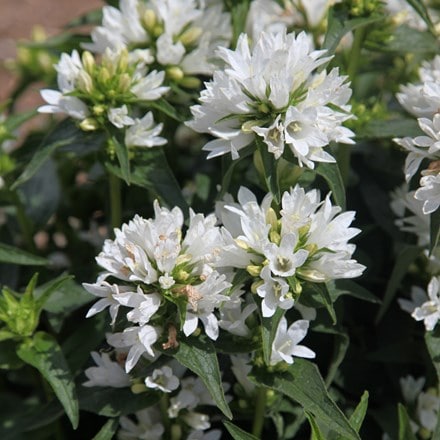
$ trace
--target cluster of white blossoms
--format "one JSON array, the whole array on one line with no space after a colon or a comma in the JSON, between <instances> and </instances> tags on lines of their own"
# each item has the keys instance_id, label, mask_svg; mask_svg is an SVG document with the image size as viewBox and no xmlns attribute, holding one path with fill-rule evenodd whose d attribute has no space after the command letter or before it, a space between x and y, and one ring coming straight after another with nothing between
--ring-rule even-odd
<instances>
[{"instance_id":1,"label":"cluster of white blossoms","mask_svg":"<svg viewBox=\"0 0 440 440\"><path fill-rule=\"evenodd\" d=\"M440 117L439 109L440 105L440 56L436 56L432 61L424 61L419 71L420 82L416 84L410 84L403 86L397 96L398 101L408 112L417 117L419 126L424 134L413 138L409 137L393 139L408 153L405 164L405 177L408 182L418 171L423 162L430 162L421 172L420 187L414 192L414 197L423 202L422 210L425 215L430 214L437 210L440 205Z\"/></svg>"},{"instance_id":2,"label":"cluster of white blossoms","mask_svg":"<svg viewBox=\"0 0 440 440\"><path fill-rule=\"evenodd\" d=\"M329 72L321 68L331 59L321 50L314 50L308 34L288 34L284 30L277 33L262 33L251 49L246 33L240 36L235 51L220 47L217 52L225 64L225 68L214 72L213 80L204 84L207 88L201 92L200 104L190 108L194 119L186 123L197 132L208 133L217 138L207 143L203 149L209 152L208 159L231 152L233 160L239 158L239 151L256 140L263 143L265 148L277 159L283 155L287 146L300 165L314 168L314 162L336 162L324 148L331 142L353 143L354 133L341 124L352 117L351 106L347 104L352 92L345 76L340 76L336 67Z\"/></svg>"},{"instance_id":3,"label":"cluster of white blossoms","mask_svg":"<svg viewBox=\"0 0 440 440\"><path fill-rule=\"evenodd\" d=\"M120 0L119 9L112 6L104 6L102 25L92 31L92 42L83 46L93 52L104 53L108 48L115 49L126 48L131 51L133 56L148 58L148 63L153 65L160 70L166 72L168 80L172 80L183 86L190 85L194 82L191 75L211 75L215 66L213 56L214 49L219 46L228 46L232 36L229 13L222 12L222 4L207 6L202 2L198 2L194 0Z\"/></svg>"},{"instance_id":4,"label":"cluster of white blossoms","mask_svg":"<svg viewBox=\"0 0 440 440\"><path fill-rule=\"evenodd\" d=\"M75 49L71 55L64 53L55 67L58 73L57 77L59 90L43 89L40 94L47 103L37 109L42 113L64 113L80 121L79 127L86 131L92 131L110 125L115 128L125 130L125 143L127 147L134 146L142 146L149 147L166 144L166 139L158 136L162 129L162 124L155 124L151 112L146 113L142 118L138 118L131 108L134 104L157 100L170 89L162 85L164 78L164 72L153 71L149 72L145 64L131 59L129 53L125 49L115 50L107 49L98 64L90 52L83 52L82 57Z\"/></svg>"}]
</instances>

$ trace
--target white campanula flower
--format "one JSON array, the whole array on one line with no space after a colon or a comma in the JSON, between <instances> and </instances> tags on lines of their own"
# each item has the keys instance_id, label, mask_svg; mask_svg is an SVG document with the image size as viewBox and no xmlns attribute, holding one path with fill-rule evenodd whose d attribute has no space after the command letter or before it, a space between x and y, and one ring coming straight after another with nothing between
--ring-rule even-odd
<instances>
[{"instance_id":1,"label":"white campanula flower","mask_svg":"<svg viewBox=\"0 0 440 440\"><path fill-rule=\"evenodd\" d=\"M123 130L130 126L128 137L129 146L146 146L163 145L166 141L158 136L162 128L162 124L156 125L153 120L151 112L141 119L133 118L131 106L135 104L144 104L159 99L170 89L162 85L165 77L165 73L154 71L149 72L140 58L130 57L125 49L107 49L98 64L90 52L84 52L81 58L75 49L71 55L63 53L56 67L59 91L46 89L41 91L41 95L48 104L39 107L38 111L42 113L65 113L73 118L81 121L79 127L86 131L91 131L110 126ZM144 141L139 140L140 136L146 137Z\"/></svg>"},{"instance_id":2,"label":"white campanula flower","mask_svg":"<svg viewBox=\"0 0 440 440\"><path fill-rule=\"evenodd\" d=\"M92 43L82 45L93 52L104 53L106 48L117 49L124 47L130 50L149 50L146 62L159 64L163 70L167 72L167 81L173 80L179 84L186 86L185 77L192 75L211 75L215 66L212 55L217 46L229 45L232 34L229 14L222 11L222 5L218 4L210 5L200 5L194 0L121 0L119 9L111 6L104 6L102 25L92 31Z\"/></svg>"},{"instance_id":3,"label":"white campanula flower","mask_svg":"<svg viewBox=\"0 0 440 440\"><path fill-rule=\"evenodd\" d=\"M342 126L343 122L351 118L349 100L351 93L345 77L340 77L337 70L317 72L317 68L329 61L330 57L324 57L325 51L313 50L309 37L304 32L298 35L282 33L263 33L253 48L249 47L247 36L243 33L239 39L235 51L221 48L217 52L227 65L223 70L215 71L212 82L205 83L206 89L201 93L200 104L192 107L193 120L186 123L196 131L210 134L217 138L205 145L204 150L209 151L208 158L230 153L233 159L239 158L239 151L257 139L277 158L281 157L286 147L294 154L301 166L314 167L314 161L335 162L334 158L322 148L332 141L353 143L351 138L354 134L348 129Z\"/></svg>"},{"instance_id":4,"label":"white campanula flower","mask_svg":"<svg viewBox=\"0 0 440 440\"><path fill-rule=\"evenodd\" d=\"M405 163L405 178L408 181L415 175L419 168L421 163L424 159L435 160L440 160L440 114L436 113L431 120L426 118L419 118L418 121L420 128L424 131L425 135L419 136L412 138L408 137L402 138L395 138L394 141L408 152Z\"/></svg>"},{"instance_id":5,"label":"white campanula flower","mask_svg":"<svg viewBox=\"0 0 440 440\"><path fill-rule=\"evenodd\" d=\"M424 324L427 331L432 331L440 318L440 299L439 295L440 279L439 277L433 277L430 282L427 289L428 297L424 296L424 302L420 305L421 295L419 290L413 292L416 307L413 310L411 314L416 321L424 321ZM401 303L402 309L410 304L400 302Z\"/></svg>"},{"instance_id":6,"label":"white campanula flower","mask_svg":"<svg viewBox=\"0 0 440 440\"><path fill-rule=\"evenodd\" d=\"M423 206L422 210L425 215L430 214L437 210L440 205L440 173L436 174L427 175L423 176L420 180L420 186L417 190L414 195L415 198L423 202Z\"/></svg>"},{"instance_id":7,"label":"white campanula flower","mask_svg":"<svg viewBox=\"0 0 440 440\"><path fill-rule=\"evenodd\" d=\"M239 336L246 337L250 337L250 330L246 324L246 319L253 314L253 313L257 308L256 304L253 303L245 305L242 309L241 303L236 303L230 306L230 300L222 306L220 310L220 319L218 322L219 327L227 331L232 334Z\"/></svg>"},{"instance_id":8,"label":"white campanula flower","mask_svg":"<svg viewBox=\"0 0 440 440\"><path fill-rule=\"evenodd\" d=\"M135 414L136 418L136 422L125 416L122 416L119 420L121 428L118 433L118 439L121 440L146 439L151 440L161 440L165 431L159 410L153 406L136 412Z\"/></svg>"},{"instance_id":9,"label":"white campanula flower","mask_svg":"<svg viewBox=\"0 0 440 440\"><path fill-rule=\"evenodd\" d=\"M82 384L83 386L90 387L98 386L105 387L121 388L130 386L130 379L128 375L119 364L120 363L111 360L108 353L102 353L92 352L91 355L96 365L92 367L87 368L84 372L88 380Z\"/></svg>"},{"instance_id":10,"label":"white campanula flower","mask_svg":"<svg viewBox=\"0 0 440 440\"><path fill-rule=\"evenodd\" d=\"M421 392L418 397L417 404L417 411L418 420L422 428L423 428L433 433L437 425L440 406L440 399L436 392L437 391L433 389L426 392Z\"/></svg>"},{"instance_id":11,"label":"white campanula flower","mask_svg":"<svg viewBox=\"0 0 440 440\"><path fill-rule=\"evenodd\" d=\"M417 379L410 375L400 378L399 382L400 384L402 394L404 399L406 403L410 404L414 403L421 392L425 384L426 380L423 376Z\"/></svg>"},{"instance_id":12,"label":"white campanula flower","mask_svg":"<svg viewBox=\"0 0 440 440\"><path fill-rule=\"evenodd\" d=\"M243 388L247 396L251 396L255 393L256 385L249 380L248 376L252 369L252 367L250 364L250 355L246 354L238 354L236 355L231 355L231 364L232 362L231 370L239 383Z\"/></svg>"},{"instance_id":13,"label":"white campanula flower","mask_svg":"<svg viewBox=\"0 0 440 440\"><path fill-rule=\"evenodd\" d=\"M283 316L279 323L272 346L272 351L270 361L271 366L283 361L291 365L294 361L294 357L315 358L315 353L307 347L297 344L303 340L307 333L309 325L309 322L305 320L299 320L287 327L287 320Z\"/></svg>"},{"instance_id":14,"label":"white campanula flower","mask_svg":"<svg viewBox=\"0 0 440 440\"><path fill-rule=\"evenodd\" d=\"M148 376L145 380L145 384L148 388L157 389L165 393L169 393L175 390L179 387L179 380L173 373L172 369L168 366L163 366L162 368L154 370L151 376Z\"/></svg>"}]
</instances>

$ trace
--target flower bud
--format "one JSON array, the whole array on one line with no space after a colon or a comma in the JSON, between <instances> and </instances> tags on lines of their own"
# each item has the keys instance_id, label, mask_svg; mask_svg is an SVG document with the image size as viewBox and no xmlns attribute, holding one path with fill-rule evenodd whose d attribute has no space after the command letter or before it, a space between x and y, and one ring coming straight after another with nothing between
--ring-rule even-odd
<instances>
[{"instance_id":1,"label":"flower bud","mask_svg":"<svg viewBox=\"0 0 440 440\"><path fill-rule=\"evenodd\" d=\"M110 81L111 77L109 70L105 67L102 67L99 72L98 76L98 80L101 84L105 85L106 84Z\"/></svg>"},{"instance_id":2,"label":"flower bud","mask_svg":"<svg viewBox=\"0 0 440 440\"><path fill-rule=\"evenodd\" d=\"M126 72L129 62L129 57L127 49L124 48L124 49L120 51L118 63L118 69L116 69L120 72Z\"/></svg>"},{"instance_id":3,"label":"flower bud","mask_svg":"<svg viewBox=\"0 0 440 440\"><path fill-rule=\"evenodd\" d=\"M90 75L93 71L95 66L95 60L92 54L88 51L84 51L82 55L82 63L84 67L84 68Z\"/></svg>"},{"instance_id":4,"label":"flower bud","mask_svg":"<svg viewBox=\"0 0 440 440\"><path fill-rule=\"evenodd\" d=\"M190 76L186 76L180 80L179 83L181 86L190 89L199 89L201 86L201 82L198 78Z\"/></svg>"},{"instance_id":5,"label":"flower bud","mask_svg":"<svg viewBox=\"0 0 440 440\"><path fill-rule=\"evenodd\" d=\"M132 385L131 386L131 390L133 394L140 394L146 392L148 388L142 383L136 383Z\"/></svg>"},{"instance_id":6,"label":"flower bud","mask_svg":"<svg viewBox=\"0 0 440 440\"><path fill-rule=\"evenodd\" d=\"M279 245L281 240L281 238L280 234L276 231L275 230L271 230L269 234L269 238L271 242L276 244Z\"/></svg>"},{"instance_id":7,"label":"flower bud","mask_svg":"<svg viewBox=\"0 0 440 440\"><path fill-rule=\"evenodd\" d=\"M83 131L94 131L98 129L99 127L99 123L93 118L87 118L83 120L82 120L79 126Z\"/></svg>"},{"instance_id":8,"label":"flower bud","mask_svg":"<svg viewBox=\"0 0 440 440\"><path fill-rule=\"evenodd\" d=\"M273 229L276 230L278 229L278 220L277 215L274 209L270 207L266 213L266 219L265 219L267 224L270 224Z\"/></svg>"},{"instance_id":9,"label":"flower bud","mask_svg":"<svg viewBox=\"0 0 440 440\"><path fill-rule=\"evenodd\" d=\"M249 247L247 243L240 239L235 239L235 242L237 246L244 250L249 250Z\"/></svg>"},{"instance_id":10,"label":"flower bud","mask_svg":"<svg viewBox=\"0 0 440 440\"><path fill-rule=\"evenodd\" d=\"M98 105L98 104L93 106L92 111L94 115L99 116L103 115L106 111L106 107L103 105Z\"/></svg>"},{"instance_id":11,"label":"flower bud","mask_svg":"<svg viewBox=\"0 0 440 440\"><path fill-rule=\"evenodd\" d=\"M89 74L85 71L80 71L78 75L77 84L79 89L90 94L92 92L93 88L93 81Z\"/></svg>"},{"instance_id":12,"label":"flower bud","mask_svg":"<svg viewBox=\"0 0 440 440\"><path fill-rule=\"evenodd\" d=\"M152 33L155 26L157 22L157 17L155 12L151 9L147 9L143 14L142 19L142 23L146 30L150 33Z\"/></svg>"},{"instance_id":13,"label":"flower bud","mask_svg":"<svg viewBox=\"0 0 440 440\"><path fill-rule=\"evenodd\" d=\"M166 76L172 80L178 81L182 79L184 77L184 73L180 67L176 66L173 66L166 69Z\"/></svg>"},{"instance_id":14,"label":"flower bud","mask_svg":"<svg viewBox=\"0 0 440 440\"><path fill-rule=\"evenodd\" d=\"M246 267L246 271L253 277L257 277L259 276L262 269L262 267L257 265L249 265Z\"/></svg>"},{"instance_id":15,"label":"flower bud","mask_svg":"<svg viewBox=\"0 0 440 440\"><path fill-rule=\"evenodd\" d=\"M120 75L119 80L119 84L118 84L120 92L122 93L126 92L130 90L132 84L132 80L129 74L128 73L124 73Z\"/></svg>"},{"instance_id":16,"label":"flower bud","mask_svg":"<svg viewBox=\"0 0 440 440\"><path fill-rule=\"evenodd\" d=\"M184 46L188 46L195 43L199 38L202 34L203 30L199 27L192 27L188 29L181 35L179 39Z\"/></svg>"}]
</instances>

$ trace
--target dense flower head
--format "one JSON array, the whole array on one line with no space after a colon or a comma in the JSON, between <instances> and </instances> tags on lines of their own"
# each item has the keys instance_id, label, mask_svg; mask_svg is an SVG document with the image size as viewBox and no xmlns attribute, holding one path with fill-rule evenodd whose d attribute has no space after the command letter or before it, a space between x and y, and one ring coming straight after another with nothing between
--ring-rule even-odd
<instances>
[{"instance_id":1,"label":"dense flower head","mask_svg":"<svg viewBox=\"0 0 440 440\"><path fill-rule=\"evenodd\" d=\"M137 50L148 50L151 58L148 62L167 72L167 79L176 81L185 87L185 76L192 75L208 75L212 73L214 67L212 55L215 48L220 45L228 45L232 35L229 14L223 12L220 4L205 7L194 0L121 0L119 9L112 6L104 6L102 25L92 31L92 42L83 46L94 52L103 53L108 47L115 49L126 47L135 54Z\"/></svg>"},{"instance_id":2,"label":"dense flower head","mask_svg":"<svg viewBox=\"0 0 440 440\"><path fill-rule=\"evenodd\" d=\"M362 274L364 267L351 258L356 246L347 242L361 231L349 226L354 218L354 212L340 213L341 209L331 204L329 196L322 202L318 190L307 191L298 186L283 194L279 216L271 207L272 197L269 193L260 205L252 192L242 186L238 194L238 203L228 202L219 203L217 210L223 225L226 245L223 254L224 262L233 260L238 267L246 268L249 274L256 278L256 292L262 299L262 316L271 317L278 307L285 310L290 309L301 292L301 281L324 282L335 279L356 277Z\"/></svg>"},{"instance_id":3,"label":"dense flower head","mask_svg":"<svg viewBox=\"0 0 440 440\"><path fill-rule=\"evenodd\" d=\"M157 136L162 129L162 124L154 125L152 113L148 112L142 119L138 119L130 107L134 104L157 100L170 89L162 85L164 78L164 72L153 71L149 72L144 64L130 58L126 49L114 50L107 49L98 64L90 52L84 52L81 57L75 49L70 56L63 52L59 62L55 67L58 73L58 90L43 89L40 94L47 103L38 109L40 113L66 113L71 117L80 121L79 127L86 131L91 131L108 126L115 127L121 129L127 128L127 138L129 146L146 146L163 145L167 141L163 138ZM143 133L143 140L139 140L134 134L139 132Z\"/></svg>"},{"instance_id":4,"label":"dense flower head","mask_svg":"<svg viewBox=\"0 0 440 440\"><path fill-rule=\"evenodd\" d=\"M351 118L350 107L347 103L352 94L345 76L339 76L338 69L316 71L331 59L325 56L325 51L314 50L309 36L304 33L297 34L282 32L262 34L252 49L245 33L240 36L235 50L220 48L217 53L224 60L226 67L215 72L212 81L208 82L200 98L201 104L191 107L194 119L187 124L196 131L210 134L217 138L205 145L204 150L209 151L208 158L230 153L233 159L239 158L239 151L255 140L263 143L276 159L282 156L287 145L300 164L313 168L314 161L335 162L334 158L323 149L332 141L352 143L353 132L342 126L343 122Z\"/></svg>"}]
</instances>

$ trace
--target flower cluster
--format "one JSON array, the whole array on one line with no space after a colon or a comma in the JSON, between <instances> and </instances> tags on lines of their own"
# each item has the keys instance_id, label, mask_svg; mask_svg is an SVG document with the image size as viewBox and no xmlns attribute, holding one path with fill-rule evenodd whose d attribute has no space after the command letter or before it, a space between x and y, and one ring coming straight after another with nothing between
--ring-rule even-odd
<instances>
[{"instance_id":1,"label":"flower cluster","mask_svg":"<svg viewBox=\"0 0 440 440\"><path fill-rule=\"evenodd\" d=\"M200 5L194 0L121 0L119 9L112 6L104 6L102 25L92 31L92 42L83 46L95 53L104 53L109 48L114 49L127 48L135 56L148 57L150 63L157 69L166 73L166 81L175 83L181 86L186 87L200 84L195 75L211 75L216 62L212 58L212 53L217 46L228 46L232 35L229 14L222 12L222 7L219 3L211 6Z\"/></svg>"},{"instance_id":2,"label":"flower cluster","mask_svg":"<svg viewBox=\"0 0 440 440\"><path fill-rule=\"evenodd\" d=\"M201 104L191 107L194 119L187 124L197 132L210 134L217 138L204 145L204 150L209 151L209 158L231 153L233 159L239 158L239 151L254 141L262 142L265 148L277 159L286 154L285 147L295 156L300 166L314 167L314 161L331 162L336 160L323 148L333 141L352 144L353 132L341 124L351 118L349 100L351 93L346 77L340 76L337 69L316 71L331 59L325 55L325 51L314 50L309 36L304 33L296 35L282 31L277 33L262 33L252 49L245 33L240 36L235 50L220 48L217 53L226 64L225 68L214 73L213 80L207 83L200 99Z\"/></svg>"}]
</instances>

